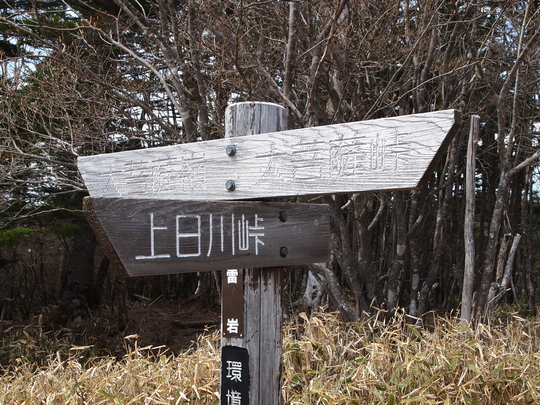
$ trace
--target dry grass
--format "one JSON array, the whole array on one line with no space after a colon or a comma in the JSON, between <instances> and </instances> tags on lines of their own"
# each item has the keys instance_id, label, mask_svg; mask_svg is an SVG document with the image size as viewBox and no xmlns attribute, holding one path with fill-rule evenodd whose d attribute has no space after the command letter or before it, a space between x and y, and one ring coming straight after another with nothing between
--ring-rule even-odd
<instances>
[{"instance_id":1,"label":"dry grass","mask_svg":"<svg viewBox=\"0 0 540 405\"><path fill-rule=\"evenodd\" d=\"M496 326L479 326L475 331L453 319L438 318L433 332L417 329L399 319L389 325L375 318L360 324L339 324L333 314L322 314L304 323L302 337L299 341L289 335L285 342L285 363L286 375L284 393L286 403L295 404L526 404L540 404L540 319L526 320L517 316L501 319Z\"/></svg>"},{"instance_id":2,"label":"dry grass","mask_svg":"<svg viewBox=\"0 0 540 405\"><path fill-rule=\"evenodd\" d=\"M79 346L69 348L70 355L64 360L65 353L58 351L45 366L36 368L34 363L18 357L18 365L0 373L0 405L43 404L59 405L104 404L124 405L131 404L219 404L219 374L220 366L219 333L204 334L199 338L195 347L177 356L167 355L163 347L137 347L136 336L126 336L127 355L118 361L112 357L88 357L87 353L92 347Z\"/></svg>"},{"instance_id":3,"label":"dry grass","mask_svg":"<svg viewBox=\"0 0 540 405\"><path fill-rule=\"evenodd\" d=\"M524 319L514 314L505 314L488 326L480 326L474 330L450 318L436 318L433 331L419 330L405 323L399 318L389 324L376 317L362 323L342 323L335 314L321 313L309 318L302 316L303 323L289 326L285 329L283 396L286 404L540 404L540 318ZM87 356L92 347L72 347L68 353L59 349L39 366L23 356L14 358L12 366L0 370L0 405L25 404L219 404L219 332L202 335L191 350L176 356L167 355L162 348L138 347L135 337L126 338L128 354L120 360ZM14 345L33 345L28 335L23 341L13 342Z\"/></svg>"}]
</instances>

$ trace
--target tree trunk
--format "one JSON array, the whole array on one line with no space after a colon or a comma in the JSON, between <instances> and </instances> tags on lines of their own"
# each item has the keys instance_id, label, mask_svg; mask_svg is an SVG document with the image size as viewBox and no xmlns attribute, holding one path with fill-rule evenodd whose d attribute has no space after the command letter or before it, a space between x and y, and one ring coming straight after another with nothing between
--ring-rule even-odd
<instances>
[{"instance_id":1,"label":"tree trunk","mask_svg":"<svg viewBox=\"0 0 540 405\"><path fill-rule=\"evenodd\" d=\"M490 319L492 314L493 309L498 302L503 298L509 288L510 283L513 285L511 277L512 273L515 255L521 239L521 234L516 234L513 240L508 257L506 254L510 240L512 240L512 236L508 234L504 236L502 245L500 250L499 261L503 270L497 280L500 284L493 282L490 286L486 308L483 315L485 319Z\"/></svg>"},{"instance_id":2,"label":"tree trunk","mask_svg":"<svg viewBox=\"0 0 540 405\"><path fill-rule=\"evenodd\" d=\"M404 191L394 192L394 206L395 212L394 216L395 226L395 256L391 267L388 274L388 279L386 291L386 309L391 312L397 307L401 282L401 278L405 268L406 259L408 251L407 225L406 208L406 200L408 193Z\"/></svg>"},{"instance_id":3,"label":"tree trunk","mask_svg":"<svg viewBox=\"0 0 540 405\"><path fill-rule=\"evenodd\" d=\"M373 219L370 224L369 217L370 211L372 211L374 204L374 194L357 194L354 199L355 218L357 222L357 227L353 231L357 231L358 267L358 272L362 290L358 293L361 298L359 312L370 312L369 302L375 295L376 278L378 278L377 270L374 265L374 255L372 241L373 230L379 221L385 209L386 205L382 201ZM375 303L376 306L380 303Z\"/></svg>"},{"instance_id":4,"label":"tree trunk","mask_svg":"<svg viewBox=\"0 0 540 405\"><path fill-rule=\"evenodd\" d=\"M288 35L285 58L285 67L283 85L283 91L284 95L290 102L292 98L293 92L292 88L294 59L297 29L297 22L296 22L298 11L298 5L296 1L291 1L289 4L289 16Z\"/></svg>"},{"instance_id":5,"label":"tree trunk","mask_svg":"<svg viewBox=\"0 0 540 405\"><path fill-rule=\"evenodd\" d=\"M455 168L458 161L458 148L460 141L459 137L455 136L449 149L445 167L439 185L440 190L438 197L439 205L437 210L434 237L433 238L433 257L432 264L426 279L423 283L419 293L418 316L420 317L426 312L427 304L432 288L439 274L442 263L446 245L446 224L452 193Z\"/></svg>"},{"instance_id":6,"label":"tree trunk","mask_svg":"<svg viewBox=\"0 0 540 405\"><path fill-rule=\"evenodd\" d=\"M361 301L362 285L358 271L358 262L355 257L352 247L349 229L344 218L339 200L335 200L328 195L324 200L333 208L332 223L332 248L336 259L354 295L355 301L355 308L356 314L354 319L357 319ZM338 284L332 288L341 288ZM327 279L326 282L335 282L335 281Z\"/></svg>"},{"instance_id":7,"label":"tree trunk","mask_svg":"<svg viewBox=\"0 0 540 405\"><path fill-rule=\"evenodd\" d=\"M196 13L198 12L196 3L194 0L190 0L189 5L188 20L189 34L190 54L193 66L195 78L197 85L197 90L194 95L197 102L198 110L199 134L202 140L207 140L209 135L209 115L207 107L207 92L205 80L203 74L203 70L200 63L199 57L200 51L198 34L195 25L197 20L196 17ZM174 19L174 15L170 17Z\"/></svg>"},{"instance_id":8,"label":"tree trunk","mask_svg":"<svg viewBox=\"0 0 540 405\"><path fill-rule=\"evenodd\" d=\"M424 212L418 212L421 199L426 205L425 197L422 192L417 190L412 192L411 208L410 209L408 230L409 236L410 266L410 271L411 287L409 303L409 315L413 317L418 317L418 301L420 289L420 281L422 266L422 258L424 255L423 247L426 239L421 231L419 232L414 229L419 227L425 217Z\"/></svg>"},{"instance_id":9,"label":"tree trunk","mask_svg":"<svg viewBox=\"0 0 540 405\"><path fill-rule=\"evenodd\" d=\"M478 292L474 312L476 320L485 320L484 312L487 307L489 292L494 273L498 247L499 243L499 237L503 214L504 214L509 188L508 180L505 174L501 173L500 179L496 195L495 206L493 211L489 230L488 243L486 251L486 258L483 266L483 270Z\"/></svg>"},{"instance_id":10,"label":"tree trunk","mask_svg":"<svg viewBox=\"0 0 540 405\"><path fill-rule=\"evenodd\" d=\"M534 248L532 234L532 226L534 206L531 201L532 197L533 182L532 169L528 167L525 174L525 184L524 197L521 202L522 207L521 210L522 214L521 215L523 238L522 249L523 253L522 266L522 271L524 282L524 287L527 298L527 305L529 313L533 316L536 315L535 294L535 287L533 282L534 254Z\"/></svg>"},{"instance_id":11,"label":"tree trunk","mask_svg":"<svg viewBox=\"0 0 540 405\"><path fill-rule=\"evenodd\" d=\"M67 267L67 284L63 294L63 298L54 321L62 325L73 322L77 325L85 324L91 316L90 309L96 302L96 292L94 284L94 256L97 243L96 238L89 224L85 221L79 221L80 232L75 237Z\"/></svg>"},{"instance_id":12,"label":"tree trunk","mask_svg":"<svg viewBox=\"0 0 540 405\"><path fill-rule=\"evenodd\" d=\"M330 297L334 304L339 310L341 315L346 322L355 322L358 318L358 312L356 308L350 304L350 303L342 288L340 287L338 279L326 263L316 263L308 265L309 269L321 279L323 287Z\"/></svg>"}]
</instances>

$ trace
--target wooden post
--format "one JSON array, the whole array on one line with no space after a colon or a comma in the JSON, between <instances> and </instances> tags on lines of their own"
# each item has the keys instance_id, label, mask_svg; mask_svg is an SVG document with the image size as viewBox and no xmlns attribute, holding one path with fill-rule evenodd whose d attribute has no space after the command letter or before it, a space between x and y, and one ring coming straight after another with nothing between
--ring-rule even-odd
<instances>
[{"instance_id":1,"label":"wooden post","mask_svg":"<svg viewBox=\"0 0 540 405\"><path fill-rule=\"evenodd\" d=\"M475 198L475 186L476 150L480 127L480 116L472 115L471 120L467 155L466 178L466 209L464 230L465 252L465 257L464 274L462 292L461 317L461 322L465 324L471 322L473 299L475 264L474 224Z\"/></svg>"},{"instance_id":2,"label":"wooden post","mask_svg":"<svg viewBox=\"0 0 540 405\"><path fill-rule=\"evenodd\" d=\"M234 304L234 299L228 295L226 287L222 290L222 348L224 355L238 348L246 349L249 357L249 405L277 405L281 403L282 341L282 323L283 267L268 268L246 269L243 273L244 277L243 300L243 325L237 336L231 336L227 331L227 308ZM283 107L270 103L246 102L232 105L227 108L225 134L227 138L286 130L286 113ZM224 389L224 382L228 382L226 364L222 364L222 380L221 401L222 405L231 403L231 392ZM234 140L231 138L231 150L235 150L231 159L242 159L242 149L234 149ZM227 272L224 271L224 286L227 281ZM242 184L234 184L234 187L242 187ZM234 181L235 173L231 173L231 177ZM233 403L248 404L242 401ZM238 271L239 276L243 272Z\"/></svg>"}]
</instances>

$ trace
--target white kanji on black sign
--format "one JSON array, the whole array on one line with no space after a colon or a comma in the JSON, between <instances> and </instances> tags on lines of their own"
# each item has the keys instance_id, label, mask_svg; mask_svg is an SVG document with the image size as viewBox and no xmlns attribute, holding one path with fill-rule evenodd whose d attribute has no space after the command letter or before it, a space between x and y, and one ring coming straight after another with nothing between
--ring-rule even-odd
<instances>
[{"instance_id":1,"label":"white kanji on black sign","mask_svg":"<svg viewBox=\"0 0 540 405\"><path fill-rule=\"evenodd\" d=\"M227 331L231 334L236 334L238 333L239 323L238 319L232 318L228 319L227 320Z\"/></svg>"},{"instance_id":2,"label":"white kanji on black sign","mask_svg":"<svg viewBox=\"0 0 540 405\"><path fill-rule=\"evenodd\" d=\"M250 374L249 376L249 355L247 349L233 346L223 346L222 351L221 382L221 392L222 404L233 405L249 405Z\"/></svg>"},{"instance_id":3,"label":"white kanji on black sign","mask_svg":"<svg viewBox=\"0 0 540 405\"><path fill-rule=\"evenodd\" d=\"M227 405L241 405L242 402L241 401L242 397L240 392L233 390L229 390L226 395L227 397Z\"/></svg>"},{"instance_id":4,"label":"white kanji on black sign","mask_svg":"<svg viewBox=\"0 0 540 405\"><path fill-rule=\"evenodd\" d=\"M228 378L232 380L232 381L241 382L242 374L242 363L239 361L227 361L227 373L226 378Z\"/></svg>"},{"instance_id":5,"label":"white kanji on black sign","mask_svg":"<svg viewBox=\"0 0 540 405\"><path fill-rule=\"evenodd\" d=\"M228 269L226 273L227 277L227 283L230 284L236 284L238 281L238 277L239 273L237 269Z\"/></svg>"}]
</instances>

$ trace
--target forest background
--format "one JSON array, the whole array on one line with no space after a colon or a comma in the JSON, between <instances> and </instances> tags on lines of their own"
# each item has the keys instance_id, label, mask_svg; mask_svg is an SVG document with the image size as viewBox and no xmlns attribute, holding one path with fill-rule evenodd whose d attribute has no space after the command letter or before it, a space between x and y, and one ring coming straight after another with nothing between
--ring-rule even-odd
<instances>
[{"instance_id":1,"label":"forest background","mask_svg":"<svg viewBox=\"0 0 540 405\"><path fill-rule=\"evenodd\" d=\"M219 277L211 273L158 276L121 280L115 275L81 212L82 198L87 194L75 164L78 156L222 138L226 106L237 101L270 101L286 106L291 129L456 108L463 113L463 125L426 187L421 190L319 197L309 200L332 205L335 225L332 240L333 262L288 269L287 284L288 303L299 303L311 275L320 282L330 303L349 321L381 309L404 308L412 320L429 311L450 312L461 307L463 287L469 287L471 311L478 319L489 317L493 304L508 299L532 315L538 302L539 259L538 142L540 116L540 21L538 1L299 0L295 1L263 0L93 0L0 1L0 319L25 319L47 307L61 303L59 314L74 318L101 304L111 304L118 293L179 301L197 295L213 301L219 294ZM470 119L480 116L473 193L474 211L468 216L465 178ZM472 229L472 237L465 236L464 229Z\"/></svg>"}]
</instances>

